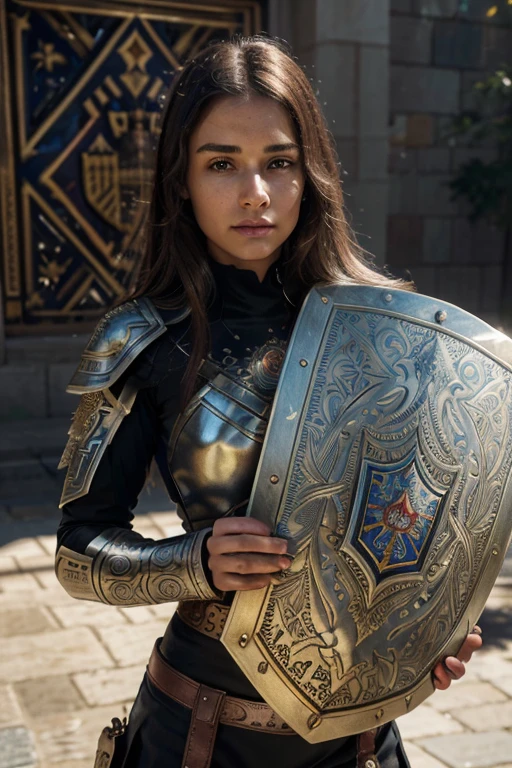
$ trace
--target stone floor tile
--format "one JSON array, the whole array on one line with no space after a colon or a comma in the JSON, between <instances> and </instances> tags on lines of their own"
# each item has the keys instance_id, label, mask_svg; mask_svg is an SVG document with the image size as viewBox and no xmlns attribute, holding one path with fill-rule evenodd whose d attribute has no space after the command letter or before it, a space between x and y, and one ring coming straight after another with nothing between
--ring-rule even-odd
<instances>
[{"instance_id":1,"label":"stone floor tile","mask_svg":"<svg viewBox=\"0 0 512 768\"><path fill-rule=\"evenodd\" d=\"M509 697L512 698L512 676L505 677L499 678L497 677L490 680L493 686L499 689L503 692Z\"/></svg>"},{"instance_id":2,"label":"stone floor tile","mask_svg":"<svg viewBox=\"0 0 512 768\"><path fill-rule=\"evenodd\" d=\"M129 607L117 609L127 618L129 623L136 624L142 624L154 620L154 616L149 606L133 606Z\"/></svg>"},{"instance_id":3,"label":"stone floor tile","mask_svg":"<svg viewBox=\"0 0 512 768\"><path fill-rule=\"evenodd\" d=\"M5 593L7 592L32 591L39 586L37 581L33 575L29 573L14 573L12 574L4 575L0 576L0 591Z\"/></svg>"},{"instance_id":4,"label":"stone floor tile","mask_svg":"<svg viewBox=\"0 0 512 768\"><path fill-rule=\"evenodd\" d=\"M396 719L403 739L414 740L429 736L460 732L463 731L462 725L451 718L449 714L438 712L427 705L423 704L412 711Z\"/></svg>"},{"instance_id":5,"label":"stone floor tile","mask_svg":"<svg viewBox=\"0 0 512 768\"><path fill-rule=\"evenodd\" d=\"M463 707L451 710L452 716L474 731L479 732L496 729L505 729L512 728L512 701L509 700L504 702L492 703L469 707Z\"/></svg>"},{"instance_id":6,"label":"stone floor tile","mask_svg":"<svg viewBox=\"0 0 512 768\"><path fill-rule=\"evenodd\" d=\"M122 642L118 627L105 628L101 627L97 630L102 642L108 649L116 661L122 666L128 666L140 663L147 663L154 644L157 638L162 636L167 625L167 621L156 621L142 625L133 625L122 634Z\"/></svg>"},{"instance_id":7,"label":"stone floor tile","mask_svg":"<svg viewBox=\"0 0 512 768\"><path fill-rule=\"evenodd\" d=\"M34 580L35 587L31 590L5 592L0 594L0 613L4 610L16 607L17 608L28 606L49 606L76 605L76 599L71 597L57 582L51 587L46 589L42 587Z\"/></svg>"},{"instance_id":8,"label":"stone floor tile","mask_svg":"<svg viewBox=\"0 0 512 768\"><path fill-rule=\"evenodd\" d=\"M185 533L180 520L175 512L156 512L149 515L149 517L153 520L155 524L161 531L161 536L165 538L181 535Z\"/></svg>"},{"instance_id":9,"label":"stone floor tile","mask_svg":"<svg viewBox=\"0 0 512 768\"><path fill-rule=\"evenodd\" d=\"M37 768L65 768L65 767L62 761L56 762L53 761L49 762L45 761L40 763ZM92 764L91 759L85 760L73 760L71 768L91 768Z\"/></svg>"},{"instance_id":10,"label":"stone floor tile","mask_svg":"<svg viewBox=\"0 0 512 768\"><path fill-rule=\"evenodd\" d=\"M40 585L45 589L50 589L56 587L61 588L55 574L54 567L54 558L52 558L52 563L51 567L49 567L35 571L34 575Z\"/></svg>"},{"instance_id":11,"label":"stone floor tile","mask_svg":"<svg viewBox=\"0 0 512 768\"><path fill-rule=\"evenodd\" d=\"M2 546L0 550L0 556L13 556L25 559L46 554L45 551L39 542L34 537L28 537L24 538L18 538Z\"/></svg>"},{"instance_id":12,"label":"stone floor tile","mask_svg":"<svg viewBox=\"0 0 512 768\"><path fill-rule=\"evenodd\" d=\"M28 635L5 638L0 643L0 681L11 682L47 677L50 669L56 676L112 666L111 658L88 627L55 631L32 636ZM117 641L119 645L119 635Z\"/></svg>"},{"instance_id":13,"label":"stone floor tile","mask_svg":"<svg viewBox=\"0 0 512 768\"><path fill-rule=\"evenodd\" d=\"M438 760L422 750L415 744L408 741L404 741L404 745L406 754L412 767L413 768L446 768L446 764L438 761Z\"/></svg>"},{"instance_id":14,"label":"stone floor tile","mask_svg":"<svg viewBox=\"0 0 512 768\"><path fill-rule=\"evenodd\" d=\"M2 611L2 620L0 624L0 637L10 637L16 635L20 635L33 634L53 630L57 628L55 621L40 608L28 607Z\"/></svg>"},{"instance_id":15,"label":"stone floor tile","mask_svg":"<svg viewBox=\"0 0 512 768\"><path fill-rule=\"evenodd\" d=\"M512 677L512 661L504 659L501 652L482 650L474 654L468 667L468 672L471 671L472 675L486 681L490 681L502 677Z\"/></svg>"},{"instance_id":16,"label":"stone floor tile","mask_svg":"<svg viewBox=\"0 0 512 768\"><path fill-rule=\"evenodd\" d=\"M491 768L510 761L512 753L512 734L505 731L494 730L483 733L472 733L454 734L419 740L418 745L446 764L450 768Z\"/></svg>"},{"instance_id":17,"label":"stone floor tile","mask_svg":"<svg viewBox=\"0 0 512 768\"><path fill-rule=\"evenodd\" d=\"M68 675L56 675L49 677L22 681L14 684L13 687L20 704L30 717L32 722L39 718L61 713L75 711L83 709L85 705L84 700Z\"/></svg>"},{"instance_id":18,"label":"stone floor tile","mask_svg":"<svg viewBox=\"0 0 512 768\"><path fill-rule=\"evenodd\" d=\"M445 712L460 707L471 707L489 703L507 701L506 695L494 685L488 682L477 681L475 682L466 682L465 678L462 680L451 684L450 688L444 691L438 691L432 696L428 700L430 706L441 712ZM510 694L512 697L512 677L511 680Z\"/></svg>"},{"instance_id":19,"label":"stone floor tile","mask_svg":"<svg viewBox=\"0 0 512 768\"><path fill-rule=\"evenodd\" d=\"M112 717L123 717L121 705L114 705L95 709L87 708L67 715L63 714L40 718L33 724L33 728L38 755L43 763L58 763L60 768L74 768L77 760L89 761L89 766L93 765L97 742L103 727L110 725Z\"/></svg>"},{"instance_id":20,"label":"stone floor tile","mask_svg":"<svg viewBox=\"0 0 512 768\"><path fill-rule=\"evenodd\" d=\"M59 622L64 627L69 628L87 625L95 627L107 627L127 623L127 619L116 607L109 605L92 601L75 600L75 604L71 606L56 606L51 609Z\"/></svg>"},{"instance_id":21,"label":"stone floor tile","mask_svg":"<svg viewBox=\"0 0 512 768\"><path fill-rule=\"evenodd\" d=\"M55 556L57 543L57 539L56 535L46 535L42 536L36 536L38 542L47 554Z\"/></svg>"},{"instance_id":22,"label":"stone floor tile","mask_svg":"<svg viewBox=\"0 0 512 768\"><path fill-rule=\"evenodd\" d=\"M2 768L36 768L37 763L37 759L34 741L32 734L27 728L19 726L20 727L4 728L0 730L0 756Z\"/></svg>"},{"instance_id":23,"label":"stone floor tile","mask_svg":"<svg viewBox=\"0 0 512 768\"><path fill-rule=\"evenodd\" d=\"M153 615L158 618L170 620L177 608L177 603L160 603L160 604L151 605L150 609Z\"/></svg>"},{"instance_id":24,"label":"stone floor tile","mask_svg":"<svg viewBox=\"0 0 512 768\"><path fill-rule=\"evenodd\" d=\"M0 728L22 725L24 720L22 711L14 690L12 686L8 685L0 685L0 700L1 704L0 709Z\"/></svg>"},{"instance_id":25,"label":"stone floor tile","mask_svg":"<svg viewBox=\"0 0 512 768\"><path fill-rule=\"evenodd\" d=\"M55 558L47 553L45 553L35 556L29 558L16 556L16 559L22 572L33 572L44 569L50 570L54 569Z\"/></svg>"},{"instance_id":26,"label":"stone floor tile","mask_svg":"<svg viewBox=\"0 0 512 768\"><path fill-rule=\"evenodd\" d=\"M0 555L0 574L6 574L15 573L19 571L19 567L14 557L10 556L6 556Z\"/></svg>"},{"instance_id":27,"label":"stone floor tile","mask_svg":"<svg viewBox=\"0 0 512 768\"><path fill-rule=\"evenodd\" d=\"M102 670L78 674L73 676L74 682L89 706L96 706L133 700L138 692L145 670L145 662L133 666Z\"/></svg>"},{"instance_id":28,"label":"stone floor tile","mask_svg":"<svg viewBox=\"0 0 512 768\"><path fill-rule=\"evenodd\" d=\"M143 520L134 520L133 523L134 530L146 538L158 540L162 538L162 533L160 529L156 526L151 521L144 518Z\"/></svg>"}]
</instances>

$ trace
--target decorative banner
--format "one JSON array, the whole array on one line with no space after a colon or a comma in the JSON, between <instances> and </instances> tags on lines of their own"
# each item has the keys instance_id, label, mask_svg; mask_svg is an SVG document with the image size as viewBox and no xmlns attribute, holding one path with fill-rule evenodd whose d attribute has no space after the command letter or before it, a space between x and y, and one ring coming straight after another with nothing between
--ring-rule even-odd
<instances>
[{"instance_id":1,"label":"decorative banner","mask_svg":"<svg viewBox=\"0 0 512 768\"><path fill-rule=\"evenodd\" d=\"M2 118L7 138L1 166L6 172L0 176L0 191L3 238L6 323L27 326L96 319L129 287L137 272L136 239L151 191L153 160L166 93L173 76L182 63L214 38L226 38L236 32L250 33L259 27L259 4L255 2L231 2L225 5L165 2L140 4L130 0L121 5L54 2L31 0L0 0L0 27L2 31L2 87L8 107Z\"/></svg>"}]
</instances>

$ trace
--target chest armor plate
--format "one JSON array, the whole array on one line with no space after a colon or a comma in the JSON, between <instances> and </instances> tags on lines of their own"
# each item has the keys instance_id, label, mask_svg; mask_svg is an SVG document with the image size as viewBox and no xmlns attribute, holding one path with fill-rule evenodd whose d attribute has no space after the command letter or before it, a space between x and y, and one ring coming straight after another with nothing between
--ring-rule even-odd
<instances>
[{"instance_id":1,"label":"chest armor plate","mask_svg":"<svg viewBox=\"0 0 512 768\"><path fill-rule=\"evenodd\" d=\"M269 398L259 395L243 383L233 379L223 373L219 373L196 394L175 425L171 439L168 458L169 470L181 498L181 504L194 530L219 517L231 513L248 502L268 421L271 405Z\"/></svg>"}]
</instances>

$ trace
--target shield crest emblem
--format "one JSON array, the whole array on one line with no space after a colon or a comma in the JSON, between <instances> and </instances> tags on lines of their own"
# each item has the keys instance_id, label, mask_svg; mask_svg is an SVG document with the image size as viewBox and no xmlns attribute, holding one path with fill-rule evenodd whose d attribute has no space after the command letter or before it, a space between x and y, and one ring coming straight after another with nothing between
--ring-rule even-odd
<instances>
[{"instance_id":1,"label":"shield crest emblem","mask_svg":"<svg viewBox=\"0 0 512 768\"><path fill-rule=\"evenodd\" d=\"M333 286L313 289L302 308L286 356L247 513L266 522L277 535L288 539L293 562L267 589L237 593L221 640L265 700L307 741L316 742L358 733L394 719L420 704L433 690L430 670L444 655L455 654L481 612L505 556L512 527L512 340L455 306L409 292L359 286Z\"/></svg>"}]
</instances>

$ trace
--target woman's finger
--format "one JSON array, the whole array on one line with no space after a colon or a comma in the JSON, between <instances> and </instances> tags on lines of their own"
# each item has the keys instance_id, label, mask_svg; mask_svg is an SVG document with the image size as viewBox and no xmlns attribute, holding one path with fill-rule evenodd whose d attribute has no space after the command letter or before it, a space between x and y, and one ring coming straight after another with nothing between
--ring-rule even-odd
<instances>
[{"instance_id":1,"label":"woman's finger","mask_svg":"<svg viewBox=\"0 0 512 768\"><path fill-rule=\"evenodd\" d=\"M458 652L457 657L460 661L466 663L470 661L473 653L479 649L482 645L483 641L480 635L471 633L466 639Z\"/></svg>"},{"instance_id":2,"label":"woman's finger","mask_svg":"<svg viewBox=\"0 0 512 768\"><path fill-rule=\"evenodd\" d=\"M249 575L241 575L229 573L222 573L213 579L216 587L222 592L235 591L245 591L264 588L270 584L271 576L267 574Z\"/></svg>"},{"instance_id":3,"label":"woman's finger","mask_svg":"<svg viewBox=\"0 0 512 768\"><path fill-rule=\"evenodd\" d=\"M254 518L248 517L224 517L216 520L213 526L212 537L228 535L244 534L244 533L263 536L270 536L271 530L268 525Z\"/></svg>"},{"instance_id":4,"label":"woman's finger","mask_svg":"<svg viewBox=\"0 0 512 768\"><path fill-rule=\"evenodd\" d=\"M271 574L285 569L290 566L290 560L278 555L256 554L237 554L219 555L210 556L208 565L212 573L251 574Z\"/></svg>"},{"instance_id":5,"label":"woman's finger","mask_svg":"<svg viewBox=\"0 0 512 768\"><path fill-rule=\"evenodd\" d=\"M240 553L247 552L264 553L276 555L285 554L287 550L287 541L281 538L259 535L255 535L246 533L237 535L212 536L207 540L207 548L211 555L220 555L230 553Z\"/></svg>"}]
</instances>

